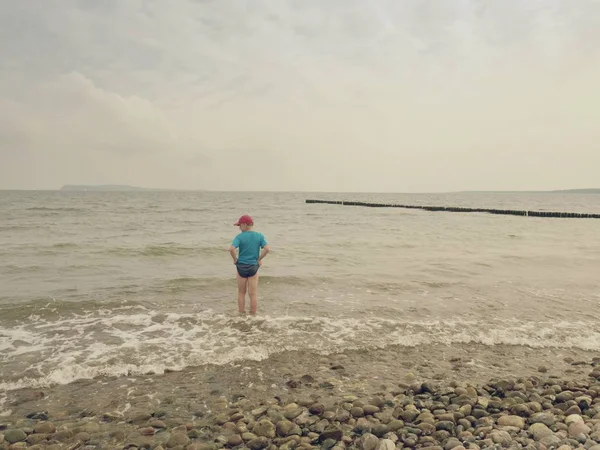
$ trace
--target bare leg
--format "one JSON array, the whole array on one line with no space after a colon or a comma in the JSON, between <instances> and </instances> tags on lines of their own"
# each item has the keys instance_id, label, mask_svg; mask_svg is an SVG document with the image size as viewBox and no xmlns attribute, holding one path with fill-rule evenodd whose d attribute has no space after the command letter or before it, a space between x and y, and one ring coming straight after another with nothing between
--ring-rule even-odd
<instances>
[{"instance_id":1,"label":"bare leg","mask_svg":"<svg viewBox=\"0 0 600 450\"><path fill-rule=\"evenodd\" d=\"M254 315L257 311L257 302L258 280L259 276L257 272L253 277L248 278L248 288L250 300L250 314Z\"/></svg>"},{"instance_id":2,"label":"bare leg","mask_svg":"<svg viewBox=\"0 0 600 450\"><path fill-rule=\"evenodd\" d=\"M248 279L244 278L237 274L238 297L238 309L240 313L245 313L245 299L248 283Z\"/></svg>"}]
</instances>

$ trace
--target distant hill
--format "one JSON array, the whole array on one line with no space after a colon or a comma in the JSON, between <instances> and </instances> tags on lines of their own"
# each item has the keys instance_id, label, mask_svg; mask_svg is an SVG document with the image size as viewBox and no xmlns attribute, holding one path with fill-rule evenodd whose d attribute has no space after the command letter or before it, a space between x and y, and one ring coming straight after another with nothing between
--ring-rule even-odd
<instances>
[{"instance_id":1,"label":"distant hill","mask_svg":"<svg viewBox=\"0 0 600 450\"><path fill-rule=\"evenodd\" d=\"M589 193L592 194L600 194L600 189L595 189L591 188L593 189L579 189L559 190L551 191L549 192L556 193L566 193L585 194Z\"/></svg>"},{"instance_id":2,"label":"distant hill","mask_svg":"<svg viewBox=\"0 0 600 450\"><path fill-rule=\"evenodd\" d=\"M64 191L140 191L159 190L157 189L150 189L132 186L124 185L65 185L59 190Z\"/></svg>"},{"instance_id":3,"label":"distant hill","mask_svg":"<svg viewBox=\"0 0 600 450\"><path fill-rule=\"evenodd\" d=\"M458 193L467 193L490 194L553 194L600 194L600 189L590 188L592 189L574 189L560 190L538 191L462 191Z\"/></svg>"}]
</instances>

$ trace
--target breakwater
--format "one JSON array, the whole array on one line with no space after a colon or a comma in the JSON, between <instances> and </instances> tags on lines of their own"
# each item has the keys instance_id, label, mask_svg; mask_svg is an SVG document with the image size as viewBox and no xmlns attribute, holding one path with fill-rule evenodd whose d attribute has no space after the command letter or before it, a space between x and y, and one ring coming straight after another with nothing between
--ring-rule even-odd
<instances>
[{"instance_id":1,"label":"breakwater","mask_svg":"<svg viewBox=\"0 0 600 450\"><path fill-rule=\"evenodd\" d=\"M420 210L466 213L485 213L501 215L507 215L531 217L568 218L591 218L600 219L600 214L577 213L571 212L541 211L519 210L511 210L484 208L474 208L462 207L442 206L412 205L380 203L349 201L337 201L327 200L307 199L305 203L316 204L326 204L350 206L389 208L422 209Z\"/></svg>"}]
</instances>

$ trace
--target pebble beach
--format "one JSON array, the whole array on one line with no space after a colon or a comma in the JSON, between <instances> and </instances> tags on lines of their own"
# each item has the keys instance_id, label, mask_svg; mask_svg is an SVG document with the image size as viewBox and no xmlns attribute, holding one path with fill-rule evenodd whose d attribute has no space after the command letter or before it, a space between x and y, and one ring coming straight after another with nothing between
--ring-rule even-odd
<instances>
[{"instance_id":1,"label":"pebble beach","mask_svg":"<svg viewBox=\"0 0 600 450\"><path fill-rule=\"evenodd\" d=\"M284 354L259 362L197 368L151 376L99 378L41 390L27 389L12 392L7 401L10 412L0 419L0 449L164 449L187 450L231 448L242 449L359 449L372 450L425 448L435 450L524 448L540 450L581 448L600 450L600 359L591 352L565 352L572 355L557 359L556 351L528 348L518 350L498 347L492 351L484 346L454 346L447 348L391 348L361 352L348 352L323 356L308 353ZM525 359L538 367L533 370L524 366ZM520 368L529 375L514 376Z\"/></svg>"}]
</instances>

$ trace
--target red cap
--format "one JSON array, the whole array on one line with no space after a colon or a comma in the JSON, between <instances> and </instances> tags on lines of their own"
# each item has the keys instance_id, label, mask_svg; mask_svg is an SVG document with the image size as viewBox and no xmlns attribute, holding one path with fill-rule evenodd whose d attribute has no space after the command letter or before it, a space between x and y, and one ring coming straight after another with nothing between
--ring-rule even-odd
<instances>
[{"instance_id":1,"label":"red cap","mask_svg":"<svg viewBox=\"0 0 600 450\"><path fill-rule=\"evenodd\" d=\"M245 215L241 216L237 223L234 224L234 226L238 226L242 224L253 225L253 219L248 215Z\"/></svg>"}]
</instances>

